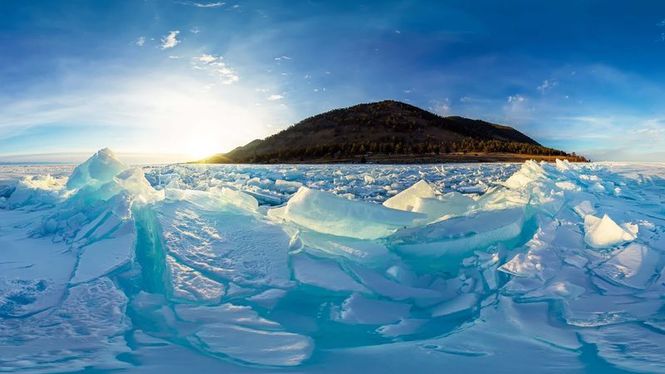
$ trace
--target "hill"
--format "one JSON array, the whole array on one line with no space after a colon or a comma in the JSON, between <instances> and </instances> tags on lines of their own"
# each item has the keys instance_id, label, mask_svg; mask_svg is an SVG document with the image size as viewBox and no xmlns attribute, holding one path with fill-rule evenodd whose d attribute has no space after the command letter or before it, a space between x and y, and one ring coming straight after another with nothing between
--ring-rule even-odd
<instances>
[{"instance_id":1,"label":"hill","mask_svg":"<svg viewBox=\"0 0 665 374\"><path fill-rule=\"evenodd\" d=\"M501 161L520 161L531 158L540 159L566 158L572 161L586 161L583 157L542 146L536 141L511 127L456 116L442 117L409 104L389 100L338 109L310 117L278 133L261 140L255 140L224 154L220 154L202 161L209 163L314 163L357 162L398 163Z\"/></svg>"}]
</instances>

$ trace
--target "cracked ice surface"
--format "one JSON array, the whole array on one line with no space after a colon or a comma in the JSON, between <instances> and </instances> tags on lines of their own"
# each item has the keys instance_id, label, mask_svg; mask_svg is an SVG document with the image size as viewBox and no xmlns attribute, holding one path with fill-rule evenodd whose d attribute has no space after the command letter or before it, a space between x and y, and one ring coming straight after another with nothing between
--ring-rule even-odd
<instances>
[{"instance_id":1,"label":"cracked ice surface","mask_svg":"<svg viewBox=\"0 0 665 374\"><path fill-rule=\"evenodd\" d=\"M415 166L333 165L311 166L174 165L131 168L121 162L106 148L79 166L0 166L0 371L67 372L78 370L248 372L283 366L299 372L373 371L378 361L398 371L482 371L489 367L500 372L607 372L611 371L658 372L665 367L663 297L665 293L665 164L543 164L539 163Z\"/></svg>"}]
</instances>

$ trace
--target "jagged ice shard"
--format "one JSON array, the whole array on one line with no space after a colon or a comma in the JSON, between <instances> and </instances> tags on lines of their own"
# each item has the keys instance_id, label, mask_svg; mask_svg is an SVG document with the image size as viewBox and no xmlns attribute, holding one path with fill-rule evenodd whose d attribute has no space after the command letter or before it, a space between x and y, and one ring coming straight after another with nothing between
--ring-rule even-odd
<instances>
[{"instance_id":1,"label":"jagged ice shard","mask_svg":"<svg viewBox=\"0 0 665 374\"><path fill-rule=\"evenodd\" d=\"M224 166L178 165L136 168L121 163L111 150L103 149L73 170L53 167L17 179L15 167L0 168L0 371L63 372L86 370L123 370L135 372L174 372L180 370L247 372L289 366L300 372L369 371L378 361L398 371L412 370L415 362L419 371L466 371L526 372L536 364L542 372L659 372L665 367L665 315L663 311L665 248L665 165L540 163L425 166Z\"/></svg>"}]
</instances>

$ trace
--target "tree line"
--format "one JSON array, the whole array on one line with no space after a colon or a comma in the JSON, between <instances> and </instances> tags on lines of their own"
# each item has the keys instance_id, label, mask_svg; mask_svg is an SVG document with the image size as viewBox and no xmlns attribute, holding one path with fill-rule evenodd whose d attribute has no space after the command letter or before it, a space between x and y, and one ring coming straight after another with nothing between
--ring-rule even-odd
<instances>
[{"instance_id":1,"label":"tree line","mask_svg":"<svg viewBox=\"0 0 665 374\"><path fill-rule=\"evenodd\" d=\"M461 140L440 143L428 141L414 144L405 143L400 141L394 142L353 142L341 144L320 144L304 147L249 154L244 155L243 160L237 161L254 162L267 162L291 160L325 159L340 159L357 156L368 156L373 154L394 155L437 155L455 153L507 153L546 156L564 156L584 159L574 154L570 155L562 151L537 145L526 143L495 140L482 140L470 138L465 138Z\"/></svg>"}]
</instances>

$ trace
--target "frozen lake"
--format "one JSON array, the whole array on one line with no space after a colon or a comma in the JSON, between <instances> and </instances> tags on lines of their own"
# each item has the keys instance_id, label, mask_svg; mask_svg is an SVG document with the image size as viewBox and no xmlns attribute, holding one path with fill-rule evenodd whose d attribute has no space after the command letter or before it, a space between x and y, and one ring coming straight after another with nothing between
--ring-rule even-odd
<instances>
[{"instance_id":1,"label":"frozen lake","mask_svg":"<svg viewBox=\"0 0 665 374\"><path fill-rule=\"evenodd\" d=\"M665 164L546 164L352 165L293 166L189 165L128 167L104 149L81 165L0 165L0 372L126 371L131 372L406 372L665 372L665 277Z\"/></svg>"}]
</instances>

